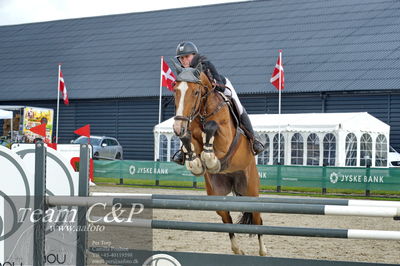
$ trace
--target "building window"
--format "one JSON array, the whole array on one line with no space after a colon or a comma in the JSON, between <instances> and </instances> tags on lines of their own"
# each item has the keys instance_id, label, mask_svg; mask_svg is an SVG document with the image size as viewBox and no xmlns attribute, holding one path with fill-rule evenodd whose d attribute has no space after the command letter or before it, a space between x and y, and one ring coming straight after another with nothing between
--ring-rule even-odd
<instances>
[{"instance_id":1,"label":"building window","mask_svg":"<svg viewBox=\"0 0 400 266\"><path fill-rule=\"evenodd\" d=\"M299 133L295 133L292 138L291 141L291 164L294 165L303 165L303 159L304 149L303 138L301 134Z\"/></svg>"},{"instance_id":2,"label":"building window","mask_svg":"<svg viewBox=\"0 0 400 266\"><path fill-rule=\"evenodd\" d=\"M258 164L267 165L269 162L270 150L270 146L269 148L270 143L269 138L267 134L263 134L265 135L261 136L264 141L264 151L258 155Z\"/></svg>"},{"instance_id":3,"label":"building window","mask_svg":"<svg viewBox=\"0 0 400 266\"><path fill-rule=\"evenodd\" d=\"M281 134L276 134L273 139L273 164L276 165L280 163L280 164L284 164L284 153L285 155L284 149L284 145L285 141L284 140L284 136ZM279 135L280 137L280 148L278 144L279 142ZM280 160L278 162L278 153L279 155Z\"/></svg>"},{"instance_id":4,"label":"building window","mask_svg":"<svg viewBox=\"0 0 400 266\"><path fill-rule=\"evenodd\" d=\"M368 134L364 134L361 136L360 143L360 166L371 166L372 164L372 139L370 135Z\"/></svg>"},{"instance_id":5,"label":"building window","mask_svg":"<svg viewBox=\"0 0 400 266\"><path fill-rule=\"evenodd\" d=\"M168 161L168 140L166 136L164 135L160 135L159 152L159 161Z\"/></svg>"},{"instance_id":6,"label":"building window","mask_svg":"<svg viewBox=\"0 0 400 266\"><path fill-rule=\"evenodd\" d=\"M334 135L335 134L329 133L327 134L326 134L323 140L323 165L326 166L335 166L336 152L336 139Z\"/></svg>"},{"instance_id":7,"label":"building window","mask_svg":"<svg viewBox=\"0 0 400 266\"><path fill-rule=\"evenodd\" d=\"M357 164L357 140L356 136L352 133L349 133L346 137L346 146L345 144L346 150L346 160L345 165L348 166L356 166Z\"/></svg>"},{"instance_id":8,"label":"building window","mask_svg":"<svg viewBox=\"0 0 400 266\"><path fill-rule=\"evenodd\" d=\"M387 140L385 136L386 135L378 135L376 141L376 151L375 166L379 167L380 166L386 167L387 165L388 150L387 149Z\"/></svg>"},{"instance_id":9,"label":"building window","mask_svg":"<svg viewBox=\"0 0 400 266\"><path fill-rule=\"evenodd\" d=\"M314 133L313 133L309 135L307 139L307 165L319 165L320 153L320 149L319 151L320 146L319 141L319 137Z\"/></svg>"},{"instance_id":10,"label":"building window","mask_svg":"<svg viewBox=\"0 0 400 266\"><path fill-rule=\"evenodd\" d=\"M171 157L180 149L181 143L180 139L175 134L174 137L173 135L171 139L170 152L170 157Z\"/></svg>"}]
</instances>

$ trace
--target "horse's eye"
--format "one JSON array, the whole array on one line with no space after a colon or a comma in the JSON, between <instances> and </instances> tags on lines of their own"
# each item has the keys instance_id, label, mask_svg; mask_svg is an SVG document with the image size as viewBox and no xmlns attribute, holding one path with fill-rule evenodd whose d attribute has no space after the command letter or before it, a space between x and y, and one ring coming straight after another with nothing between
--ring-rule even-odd
<instances>
[{"instance_id":1,"label":"horse's eye","mask_svg":"<svg viewBox=\"0 0 400 266\"><path fill-rule=\"evenodd\" d=\"M196 97L199 93L198 89L197 91L194 92L196 93L194 93Z\"/></svg>"}]
</instances>

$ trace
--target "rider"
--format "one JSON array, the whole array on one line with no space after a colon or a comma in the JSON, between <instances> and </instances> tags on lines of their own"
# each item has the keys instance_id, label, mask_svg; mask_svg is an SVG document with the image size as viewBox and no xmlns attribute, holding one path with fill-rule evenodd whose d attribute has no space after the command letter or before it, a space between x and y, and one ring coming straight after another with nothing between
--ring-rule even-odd
<instances>
[{"instance_id":1,"label":"rider","mask_svg":"<svg viewBox=\"0 0 400 266\"><path fill-rule=\"evenodd\" d=\"M209 76L216 85L215 89L223 93L227 96L233 99L236 108L239 115L240 123L245 129L245 133L248 138L253 142L253 149L255 154L259 154L264 150L264 146L259 139L257 139L255 134L250 120L248 115L246 111L240 102L235 90L230 81L225 77L219 74L216 69L214 65L204 56L200 55L197 48L193 42L185 41L178 44L176 52L176 58L181 64L183 68L192 67L196 67L200 63L202 64L202 68ZM174 156L173 160L178 163L183 164L183 157L182 153L179 153ZM230 89L226 89L227 86Z\"/></svg>"}]
</instances>

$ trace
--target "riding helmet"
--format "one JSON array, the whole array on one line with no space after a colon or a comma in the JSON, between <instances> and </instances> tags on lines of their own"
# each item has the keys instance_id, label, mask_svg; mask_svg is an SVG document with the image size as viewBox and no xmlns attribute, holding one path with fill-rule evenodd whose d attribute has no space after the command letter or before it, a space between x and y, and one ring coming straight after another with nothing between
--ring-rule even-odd
<instances>
[{"instance_id":1,"label":"riding helmet","mask_svg":"<svg viewBox=\"0 0 400 266\"><path fill-rule=\"evenodd\" d=\"M189 41L183 41L178 44L176 51L176 57L184 56L190 54L198 54L198 50L195 44Z\"/></svg>"}]
</instances>

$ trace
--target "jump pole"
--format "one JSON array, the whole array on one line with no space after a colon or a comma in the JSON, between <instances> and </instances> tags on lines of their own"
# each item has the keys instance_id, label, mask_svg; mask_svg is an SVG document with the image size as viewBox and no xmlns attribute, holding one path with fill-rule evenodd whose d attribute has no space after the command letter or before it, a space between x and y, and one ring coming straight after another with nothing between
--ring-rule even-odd
<instances>
[{"instance_id":1,"label":"jump pole","mask_svg":"<svg viewBox=\"0 0 400 266\"><path fill-rule=\"evenodd\" d=\"M227 224L215 223L189 222L157 220L143 219L134 219L130 221L126 219L121 219L121 222L104 222L104 217L91 217L92 222L97 225L131 227L140 228L163 229L176 230L199 231L213 232L234 233L273 235L289 236L310 237L337 238L356 239L383 240L400 240L400 231L363 230L349 229L337 229L315 228L289 227L268 226L260 225Z\"/></svg>"},{"instance_id":2,"label":"jump pole","mask_svg":"<svg viewBox=\"0 0 400 266\"><path fill-rule=\"evenodd\" d=\"M353 206L320 205L312 204L269 203L251 202L232 202L210 201L165 199L131 198L91 197L77 197L47 196L47 204L51 206L75 206L88 207L98 202L105 202L109 207L119 203L122 207L130 207L134 204L143 204L144 208L167 209L192 210L218 211L220 210L246 212L281 213L292 214L327 215L354 216L369 217L383 217L394 218L400 216L400 208L392 207L375 207Z\"/></svg>"},{"instance_id":3,"label":"jump pole","mask_svg":"<svg viewBox=\"0 0 400 266\"><path fill-rule=\"evenodd\" d=\"M125 197L143 198L152 199L168 199L191 200L211 201L234 202L257 202L280 203L303 204L335 205L346 206L354 206L377 207L393 207L400 208L400 201L370 200L358 200L336 199L325 199L303 198L295 198L273 197L264 197L232 196L216 196L194 195L174 195L156 194L134 193L117 193L97 192L93 192L89 195L94 196Z\"/></svg>"}]
</instances>

